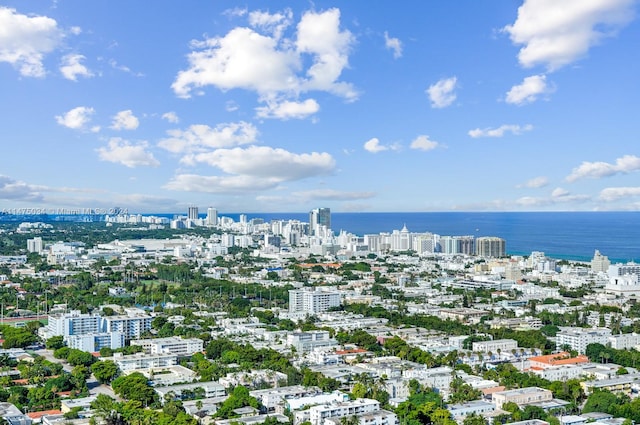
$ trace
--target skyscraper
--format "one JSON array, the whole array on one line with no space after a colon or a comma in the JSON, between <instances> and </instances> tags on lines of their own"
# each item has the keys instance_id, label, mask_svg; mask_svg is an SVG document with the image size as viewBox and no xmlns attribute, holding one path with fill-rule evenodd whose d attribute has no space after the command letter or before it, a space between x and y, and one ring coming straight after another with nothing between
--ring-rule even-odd
<instances>
[{"instance_id":1,"label":"skyscraper","mask_svg":"<svg viewBox=\"0 0 640 425\"><path fill-rule=\"evenodd\" d=\"M497 237L480 237L476 239L476 255L482 257L492 257L497 258L506 256L506 242L504 239Z\"/></svg>"},{"instance_id":2,"label":"skyscraper","mask_svg":"<svg viewBox=\"0 0 640 425\"><path fill-rule=\"evenodd\" d=\"M188 209L188 219L191 220L197 220L199 215L197 206L190 206Z\"/></svg>"},{"instance_id":3,"label":"skyscraper","mask_svg":"<svg viewBox=\"0 0 640 425\"><path fill-rule=\"evenodd\" d=\"M331 228L331 215L330 208L318 208L310 211L309 216L309 229L310 235L317 235L319 226L325 226L327 230Z\"/></svg>"},{"instance_id":4,"label":"skyscraper","mask_svg":"<svg viewBox=\"0 0 640 425\"><path fill-rule=\"evenodd\" d=\"M206 221L207 225L212 226L216 226L218 222L218 216L217 209L210 206L207 210L207 214Z\"/></svg>"}]
</instances>

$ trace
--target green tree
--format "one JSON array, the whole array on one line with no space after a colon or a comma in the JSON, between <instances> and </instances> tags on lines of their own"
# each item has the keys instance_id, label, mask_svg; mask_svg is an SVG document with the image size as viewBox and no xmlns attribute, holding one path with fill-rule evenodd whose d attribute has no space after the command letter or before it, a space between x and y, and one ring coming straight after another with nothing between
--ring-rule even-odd
<instances>
[{"instance_id":1,"label":"green tree","mask_svg":"<svg viewBox=\"0 0 640 425\"><path fill-rule=\"evenodd\" d=\"M103 384L110 382L117 377L118 373L118 367L113 361L109 360L103 361L98 361L91 365L91 370L98 381Z\"/></svg>"},{"instance_id":2,"label":"green tree","mask_svg":"<svg viewBox=\"0 0 640 425\"><path fill-rule=\"evenodd\" d=\"M47 339L45 343L45 347L48 349L55 350L64 347L65 345L63 336L54 336L48 339Z\"/></svg>"}]
</instances>

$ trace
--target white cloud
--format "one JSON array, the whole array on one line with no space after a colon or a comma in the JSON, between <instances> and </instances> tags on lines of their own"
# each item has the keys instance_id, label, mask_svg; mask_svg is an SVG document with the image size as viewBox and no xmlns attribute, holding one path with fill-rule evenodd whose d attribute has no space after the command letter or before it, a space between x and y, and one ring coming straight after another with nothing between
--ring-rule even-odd
<instances>
[{"instance_id":1,"label":"white cloud","mask_svg":"<svg viewBox=\"0 0 640 425\"><path fill-rule=\"evenodd\" d=\"M204 163L216 167L229 174L243 175L277 180L279 182L285 181L298 180L318 175L326 175L331 173L335 166L335 161L330 154L313 152L312 153L296 154L282 149L263 146L251 146L246 148L220 149L210 152L197 154L192 157L194 162Z\"/></svg>"},{"instance_id":2,"label":"white cloud","mask_svg":"<svg viewBox=\"0 0 640 425\"><path fill-rule=\"evenodd\" d=\"M29 77L44 77L46 73L43 63L44 56L57 48L63 37L63 33L54 19L44 16L29 16L19 13L14 9L0 6L0 62L7 62L19 69L21 75Z\"/></svg>"},{"instance_id":3,"label":"white cloud","mask_svg":"<svg viewBox=\"0 0 640 425\"><path fill-rule=\"evenodd\" d=\"M285 120L292 118L297 119L303 119L318 112L320 107L315 99L307 99L302 102L292 101L272 102L268 102L266 106L256 108L257 116L261 118L275 118Z\"/></svg>"},{"instance_id":4,"label":"white cloud","mask_svg":"<svg viewBox=\"0 0 640 425\"><path fill-rule=\"evenodd\" d=\"M351 84L337 81L343 71L348 65L348 57L355 39L349 30L340 30L340 9L334 8L320 13L309 11L304 13L297 27L297 35L296 46L299 53L310 53L313 57L313 65L307 70L306 75L310 78L303 82L302 88L306 90L316 90L327 91L341 96L349 100L354 100L358 97Z\"/></svg>"},{"instance_id":5,"label":"white cloud","mask_svg":"<svg viewBox=\"0 0 640 425\"><path fill-rule=\"evenodd\" d=\"M397 38L389 37L387 31L385 31L384 34L385 43L385 47L393 51L393 55L395 59L402 57L402 45L401 41Z\"/></svg>"},{"instance_id":6,"label":"white cloud","mask_svg":"<svg viewBox=\"0 0 640 425\"><path fill-rule=\"evenodd\" d=\"M97 151L101 160L121 164L131 168L142 166L151 166L156 167L160 165L159 161L156 159L152 153L147 151L148 146L148 142L141 142L137 144L132 144L127 141L120 138L111 138L108 143L107 147L98 148Z\"/></svg>"},{"instance_id":7,"label":"white cloud","mask_svg":"<svg viewBox=\"0 0 640 425\"><path fill-rule=\"evenodd\" d=\"M130 74L136 77L142 77L146 76L143 73L139 72L135 72L131 70L128 66L119 64L118 62L113 59L109 59L109 65L113 68L120 71Z\"/></svg>"},{"instance_id":8,"label":"white cloud","mask_svg":"<svg viewBox=\"0 0 640 425\"><path fill-rule=\"evenodd\" d=\"M175 94L180 97L190 97L195 89L212 85L224 91L238 88L256 92L261 102L288 101L299 103L298 95L311 91L324 91L340 96L350 101L357 99L357 93L351 84L339 81L342 72L348 65L348 56L355 39L349 31L340 29L340 12L337 8L321 12L305 12L298 24L295 39L282 37L281 33L290 22L292 13L288 11L277 14L270 14L263 12L252 12L249 19L254 28L236 27L225 35L192 42L192 50L188 55L189 68L178 73L172 85Z\"/></svg>"},{"instance_id":9,"label":"white cloud","mask_svg":"<svg viewBox=\"0 0 640 425\"><path fill-rule=\"evenodd\" d=\"M516 200L515 204L521 207L539 207L563 204L576 204L583 203L590 200L592 198L587 195L574 195L562 188L555 188L548 197L522 197Z\"/></svg>"},{"instance_id":10,"label":"white cloud","mask_svg":"<svg viewBox=\"0 0 640 425\"><path fill-rule=\"evenodd\" d=\"M270 189L278 185L279 181L246 176L207 176L192 174L179 174L172 178L164 187L165 189L177 191L212 193L224 193L251 192Z\"/></svg>"},{"instance_id":11,"label":"white cloud","mask_svg":"<svg viewBox=\"0 0 640 425\"><path fill-rule=\"evenodd\" d=\"M117 130L134 130L138 128L139 124L139 119L135 116L133 114L131 110L124 110L117 113L113 118L112 124L110 128Z\"/></svg>"},{"instance_id":12,"label":"white cloud","mask_svg":"<svg viewBox=\"0 0 640 425\"><path fill-rule=\"evenodd\" d=\"M586 55L590 47L600 42L603 38L615 35L618 30L634 18L634 0L526 0L518 10L518 17L513 25L507 25L503 30L507 32L514 44L523 46L519 52L518 57L520 64L525 67L543 64L551 71L558 69Z\"/></svg>"},{"instance_id":13,"label":"white cloud","mask_svg":"<svg viewBox=\"0 0 640 425\"><path fill-rule=\"evenodd\" d=\"M219 149L213 152L198 154L193 156L194 162L202 162L218 168L229 175L220 176L216 175L208 176L192 174L179 174L166 184L165 188L170 190L193 191L209 193L231 193L239 191L252 192L274 188L283 182L303 179L316 176L330 174L335 167L335 160L327 153L321 153L295 154L282 149L252 146L247 148Z\"/></svg>"},{"instance_id":14,"label":"white cloud","mask_svg":"<svg viewBox=\"0 0 640 425\"><path fill-rule=\"evenodd\" d=\"M293 13L291 9L286 9L282 12L272 14L267 12L259 11L253 11L249 13L249 22L252 27L265 31L273 35L276 40L280 39L285 29L292 24Z\"/></svg>"},{"instance_id":15,"label":"white cloud","mask_svg":"<svg viewBox=\"0 0 640 425\"><path fill-rule=\"evenodd\" d=\"M625 198L636 197L640 196L640 187L612 187L601 190L599 197L605 201L614 201Z\"/></svg>"},{"instance_id":16,"label":"white cloud","mask_svg":"<svg viewBox=\"0 0 640 425\"><path fill-rule=\"evenodd\" d=\"M509 132L515 135L519 135L527 131L531 131L533 128L533 126L529 124L523 126L517 125L509 125L505 124L497 128L487 128L483 129L477 128L469 131L468 135L473 138L488 137L502 137L508 132Z\"/></svg>"},{"instance_id":17,"label":"white cloud","mask_svg":"<svg viewBox=\"0 0 640 425\"><path fill-rule=\"evenodd\" d=\"M179 118L175 112L171 111L169 112L167 112L162 115L162 118L170 123L177 123L179 122Z\"/></svg>"},{"instance_id":18,"label":"white cloud","mask_svg":"<svg viewBox=\"0 0 640 425\"><path fill-rule=\"evenodd\" d=\"M179 153L200 152L220 148L231 147L255 142L258 135L258 130L250 123L241 121L234 123L224 123L212 128L206 125L192 125L185 130L170 130L167 132L170 137L162 140L157 145L173 153Z\"/></svg>"},{"instance_id":19,"label":"white cloud","mask_svg":"<svg viewBox=\"0 0 640 425\"><path fill-rule=\"evenodd\" d=\"M380 142L378 138L373 138L364 143L364 149L369 152L373 153L377 153L383 151L385 151L389 149L389 147L380 144Z\"/></svg>"},{"instance_id":20,"label":"white cloud","mask_svg":"<svg viewBox=\"0 0 640 425\"><path fill-rule=\"evenodd\" d=\"M89 123L91 119L91 115L95 113L94 109L90 107L81 106L72 109L63 115L55 117L57 123L68 128L75 129L81 129L85 128L85 125Z\"/></svg>"},{"instance_id":21,"label":"white cloud","mask_svg":"<svg viewBox=\"0 0 640 425\"><path fill-rule=\"evenodd\" d=\"M625 155L624 157L618 158L614 164L603 162L584 162L579 166L573 169L570 175L566 177L566 181L571 182L584 178L599 178L611 176L618 174L626 174L640 170L640 157L633 155Z\"/></svg>"},{"instance_id":22,"label":"white cloud","mask_svg":"<svg viewBox=\"0 0 640 425\"><path fill-rule=\"evenodd\" d=\"M457 78L454 76L446 79L442 79L430 86L426 91L431 101L431 106L434 108L444 108L450 106L456 99L456 95L455 90L457 86Z\"/></svg>"},{"instance_id":23,"label":"white cloud","mask_svg":"<svg viewBox=\"0 0 640 425\"><path fill-rule=\"evenodd\" d=\"M546 75L535 75L524 78L521 84L512 87L506 95L505 99L506 103L520 105L536 101L540 95L550 93L555 90L547 85Z\"/></svg>"},{"instance_id":24,"label":"white cloud","mask_svg":"<svg viewBox=\"0 0 640 425\"><path fill-rule=\"evenodd\" d=\"M60 71L67 80L77 81L78 76L82 77L89 78L93 76L93 74L86 66L81 63L85 58L85 56L78 54L70 54L62 57L62 63L60 67Z\"/></svg>"},{"instance_id":25,"label":"white cloud","mask_svg":"<svg viewBox=\"0 0 640 425\"><path fill-rule=\"evenodd\" d=\"M317 189L315 190L301 191L292 193L292 196L301 198L306 201L311 200L340 200L338 201L351 200L368 199L377 195L373 192L348 192L329 189Z\"/></svg>"},{"instance_id":26,"label":"white cloud","mask_svg":"<svg viewBox=\"0 0 640 425\"><path fill-rule=\"evenodd\" d=\"M540 188L548 185L549 183L548 178L543 176L539 176L529 180L523 184L516 186L519 188L523 187L530 188Z\"/></svg>"},{"instance_id":27,"label":"white cloud","mask_svg":"<svg viewBox=\"0 0 640 425\"><path fill-rule=\"evenodd\" d=\"M438 142L429 139L429 136L425 135L421 135L414 139L411 143L410 148L419 150L428 151L435 149L440 146Z\"/></svg>"},{"instance_id":28,"label":"white cloud","mask_svg":"<svg viewBox=\"0 0 640 425\"><path fill-rule=\"evenodd\" d=\"M38 188L24 182L16 180L8 176L0 175L0 199L16 201L41 201L43 198L42 194L38 191Z\"/></svg>"}]
</instances>

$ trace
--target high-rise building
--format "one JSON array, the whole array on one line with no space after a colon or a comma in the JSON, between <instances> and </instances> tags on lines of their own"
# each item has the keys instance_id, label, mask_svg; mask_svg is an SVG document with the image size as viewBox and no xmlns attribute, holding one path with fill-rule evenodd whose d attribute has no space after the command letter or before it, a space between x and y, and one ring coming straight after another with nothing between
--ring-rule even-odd
<instances>
[{"instance_id":1,"label":"high-rise building","mask_svg":"<svg viewBox=\"0 0 640 425\"><path fill-rule=\"evenodd\" d=\"M218 223L218 213L216 208L210 207L207 209L207 213L206 222L208 226L216 226Z\"/></svg>"},{"instance_id":2,"label":"high-rise building","mask_svg":"<svg viewBox=\"0 0 640 425\"><path fill-rule=\"evenodd\" d=\"M309 216L309 229L310 235L317 235L319 227L324 225L326 229L331 229L331 215L330 208L318 208L310 211Z\"/></svg>"},{"instance_id":3,"label":"high-rise building","mask_svg":"<svg viewBox=\"0 0 640 425\"><path fill-rule=\"evenodd\" d=\"M27 240L27 248L28 252L33 253L38 253L38 254L42 253L43 249L43 242L41 237L35 237L35 238Z\"/></svg>"},{"instance_id":4,"label":"high-rise building","mask_svg":"<svg viewBox=\"0 0 640 425\"><path fill-rule=\"evenodd\" d=\"M191 220L197 220L199 215L198 208L197 206L190 206L188 209L188 219Z\"/></svg>"},{"instance_id":5,"label":"high-rise building","mask_svg":"<svg viewBox=\"0 0 640 425\"><path fill-rule=\"evenodd\" d=\"M495 257L493 258L504 257L506 254L506 242L504 239L497 237L480 237L476 239L476 255L483 257Z\"/></svg>"},{"instance_id":6,"label":"high-rise building","mask_svg":"<svg viewBox=\"0 0 640 425\"><path fill-rule=\"evenodd\" d=\"M294 290L289 290L289 312L305 312L310 314L314 314L325 311L333 307L337 307L341 305L341 294L337 291L311 291L303 289L298 289Z\"/></svg>"}]
</instances>

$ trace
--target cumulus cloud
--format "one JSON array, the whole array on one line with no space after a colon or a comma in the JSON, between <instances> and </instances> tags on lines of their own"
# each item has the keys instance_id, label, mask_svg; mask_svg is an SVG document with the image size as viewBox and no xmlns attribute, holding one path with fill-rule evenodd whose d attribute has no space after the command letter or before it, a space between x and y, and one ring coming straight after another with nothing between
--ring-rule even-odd
<instances>
[{"instance_id":1,"label":"cumulus cloud","mask_svg":"<svg viewBox=\"0 0 640 425\"><path fill-rule=\"evenodd\" d=\"M411 142L410 147L411 149L415 149L419 150L428 151L435 149L439 147L439 143L435 141L429 139L429 136L425 135L420 135Z\"/></svg>"},{"instance_id":2,"label":"cumulus cloud","mask_svg":"<svg viewBox=\"0 0 640 425\"><path fill-rule=\"evenodd\" d=\"M555 90L547 84L546 75L535 75L524 78L521 84L513 86L506 94L505 101L510 104L521 105L528 103L531 103L537 100L540 95L551 93Z\"/></svg>"},{"instance_id":3,"label":"cumulus cloud","mask_svg":"<svg viewBox=\"0 0 640 425\"><path fill-rule=\"evenodd\" d=\"M457 77L453 77L442 79L430 86L426 91L431 102L431 106L434 108L444 108L450 106L456 99L455 89L457 88Z\"/></svg>"},{"instance_id":4,"label":"cumulus cloud","mask_svg":"<svg viewBox=\"0 0 640 425\"><path fill-rule=\"evenodd\" d=\"M519 135L525 132L533 130L533 126L529 124L523 126L517 125L509 125L505 124L497 128L486 128L482 129L478 128L468 131L468 135L473 138L488 137L503 137L506 133L510 133L515 135Z\"/></svg>"},{"instance_id":5,"label":"cumulus cloud","mask_svg":"<svg viewBox=\"0 0 640 425\"><path fill-rule=\"evenodd\" d=\"M318 112L320 108L320 106L315 99L307 99L301 102L295 101L268 102L266 106L256 108L257 116L261 118L275 118L285 120L292 118L297 119L303 119Z\"/></svg>"},{"instance_id":6,"label":"cumulus cloud","mask_svg":"<svg viewBox=\"0 0 640 425\"><path fill-rule=\"evenodd\" d=\"M95 113L94 109L90 107L81 106L72 109L64 114L55 117L57 123L68 128L79 130L84 129L86 125L91 121L91 117Z\"/></svg>"},{"instance_id":7,"label":"cumulus cloud","mask_svg":"<svg viewBox=\"0 0 640 425\"><path fill-rule=\"evenodd\" d=\"M606 201L616 201L621 199L640 196L640 187L612 187L601 190L599 195L600 199Z\"/></svg>"},{"instance_id":8,"label":"cumulus cloud","mask_svg":"<svg viewBox=\"0 0 640 425\"><path fill-rule=\"evenodd\" d=\"M237 191L246 191L253 192L273 188L284 182L298 180L316 176L330 174L335 167L335 160L327 153L313 153L296 154L282 149L252 146L247 148L221 149L211 152L199 154L192 156L194 161L208 164L228 174L223 176L216 175L206 176L194 174L179 174L170 181L164 187L170 190L178 190L214 193L225 193Z\"/></svg>"},{"instance_id":9,"label":"cumulus cloud","mask_svg":"<svg viewBox=\"0 0 640 425\"><path fill-rule=\"evenodd\" d=\"M113 118L111 128L115 130L134 130L138 128L139 124L139 119L135 116L133 114L132 110L124 110L117 113Z\"/></svg>"},{"instance_id":10,"label":"cumulus cloud","mask_svg":"<svg viewBox=\"0 0 640 425\"><path fill-rule=\"evenodd\" d=\"M54 19L44 16L29 16L19 13L14 9L0 6L0 54L0 62L6 62L17 68L22 76L31 77L44 77L46 73L43 63L44 56L53 51L58 47L63 37L63 32L58 26Z\"/></svg>"},{"instance_id":11,"label":"cumulus cloud","mask_svg":"<svg viewBox=\"0 0 640 425\"><path fill-rule=\"evenodd\" d=\"M111 138L106 147L97 148L97 151L101 160L121 164L131 168L142 166L151 166L156 167L160 165L159 161L156 159L152 153L147 151L148 146L148 142L141 142L137 144L132 144L125 140L120 138Z\"/></svg>"},{"instance_id":12,"label":"cumulus cloud","mask_svg":"<svg viewBox=\"0 0 640 425\"><path fill-rule=\"evenodd\" d=\"M251 192L269 189L277 186L279 182L277 180L263 179L250 176L206 176L194 174L178 174L169 181L164 187L166 190L211 193L226 193Z\"/></svg>"},{"instance_id":13,"label":"cumulus cloud","mask_svg":"<svg viewBox=\"0 0 640 425\"><path fill-rule=\"evenodd\" d=\"M540 188L548 185L549 183L548 178L543 176L539 176L529 180L523 184L516 186L519 188L525 187L526 188Z\"/></svg>"},{"instance_id":14,"label":"cumulus cloud","mask_svg":"<svg viewBox=\"0 0 640 425\"><path fill-rule=\"evenodd\" d=\"M162 119L163 119L171 123L177 123L179 122L179 118L175 112L171 111L172 112L167 112L162 115Z\"/></svg>"},{"instance_id":15,"label":"cumulus cloud","mask_svg":"<svg viewBox=\"0 0 640 425\"><path fill-rule=\"evenodd\" d=\"M280 181L286 181L297 180L313 176L329 174L335 168L335 161L330 154L313 152L312 153L296 154L283 149L264 146L250 146L246 148L218 149L212 152L201 153L193 156L194 162L203 163L216 167L229 174L246 175L263 178L274 178Z\"/></svg>"},{"instance_id":16,"label":"cumulus cloud","mask_svg":"<svg viewBox=\"0 0 640 425\"><path fill-rule=\"evenodd\" d=\"M85 58L85 56L78 54L70 54L62 57L62 62L60 67L60 71L66 79L73 81L77 81L78 77L82 77L89 78L93 76L93 74L85 65L81 63Z\"/></svg>"},{"instance_id":17,"label":"cumulus cloud","mask_svg":"<svg viewBox=\"0 0 640 425\"><path fill-rule=\"evenodd\" d=\"M616 160L615 164L604 162L584 162L579 166L573 169L570 175L566 177L566 181L571 182L585 178L599 178L611 176L618 174L626 174L640 170L640 157L633 155L626 155Z\"/></svg>"},{"instance_id":18,"label":"cumulus cloud","mask_svg":"<svg viewBox=\"0 0 640 425\"><path fill-rule=\"evenodd\" d=\"M340 29L340 12L337 8L321 12L305 12L297 25L295 39L283 37L282 33L291 23L291 10L280 13L250 12L249 21L253 28L236 27L225 35L192 42L192 50L187 57L190 67L179 72L171 86L178 97L190 97L195 89L212 86L224 91L238 88L255 92L262 103L276 99L302 103L297 100L300 93L315 91L329 92L351 101L357 99L357 93L351 84L339 80L343 70L348 66L348 58L355 39L349 31Z\"/></svg>"},{"instance_id":19,"label":"cumulus cloud","mask_svg":"<svg viewBox=\"0 0 640 425\"><path fill-rule=\"evenodd\" d=\"M272 35L276 40L280 39L285 29L292 24L293 13L292 10L287 8L284 11L272 14L268 12L258 11L253 11L249 13L249 24L253 27L264 31Z\"/></svg>"},{"instance_id":20,"label":"cumulus cloud","mask_svg":"<svg viewBox=\"0 0 640 425\"><path fill-rule=\"evenodd\" d=\"M386 145L381 144L378 138L373 138L365 142L363 146L365 150L372 153L376 153L389 150L397 150L401 147L398 144Z\"/></svg>"},{"instance_id":21,"label":"cumulus cloud","mask_svg":"<svg viewBox=\"0 0 640 425\"><path fill-rule=\"evenodd\" d=\"M39 192L37 187L4 175L0 175L0 199L16 201L41 201L43 198L42 194Z\"/></svg>"},{"instance_id":22,"label":"cumulus cloud","mask_svg":"<svg viewBox=\"0 0 640 425\"><path fill-rule=\"evenodd\" d=\"M555 0L526 0L518 9L518 16L514 24L505 26L503 30L508 33L514 44L523 46L519 52L518 57L520 64L525 67L542 64L552 71L571 63L586 55L589 49L604 38L615 35L617 31L633 19L634 15L633 6L635 0L565 0L560 2Z\"/></svg>"},{"instance_id":23,"label":"cumulus cloud","mask_svg":"<svg viewBox=\"0 0 640 425\"><path fill-rule=\"evenodd\" d=\"M402 57L402 45L401 41L397 38L389 37L388 32L386 31L384 32L385 46L386 48L392 50L394 58L398 58Z\"/></svg>"},{"instance_id":24,"label":"cumulus cloud","mask_svg":"<svg viewBox=\"0 0 640 425\"><path fill-rule=\"evenodd\" d=\"M166 132L170 137L162 140L157 144L162 148L175 153L203 152L212 149L222 148L248 144L255 142L258 135L258 130L250 123L241 121L234 123L222 123L213 128L203 124L192 125L185 130L170 130Z\"/></svg>"}]
</instances>

